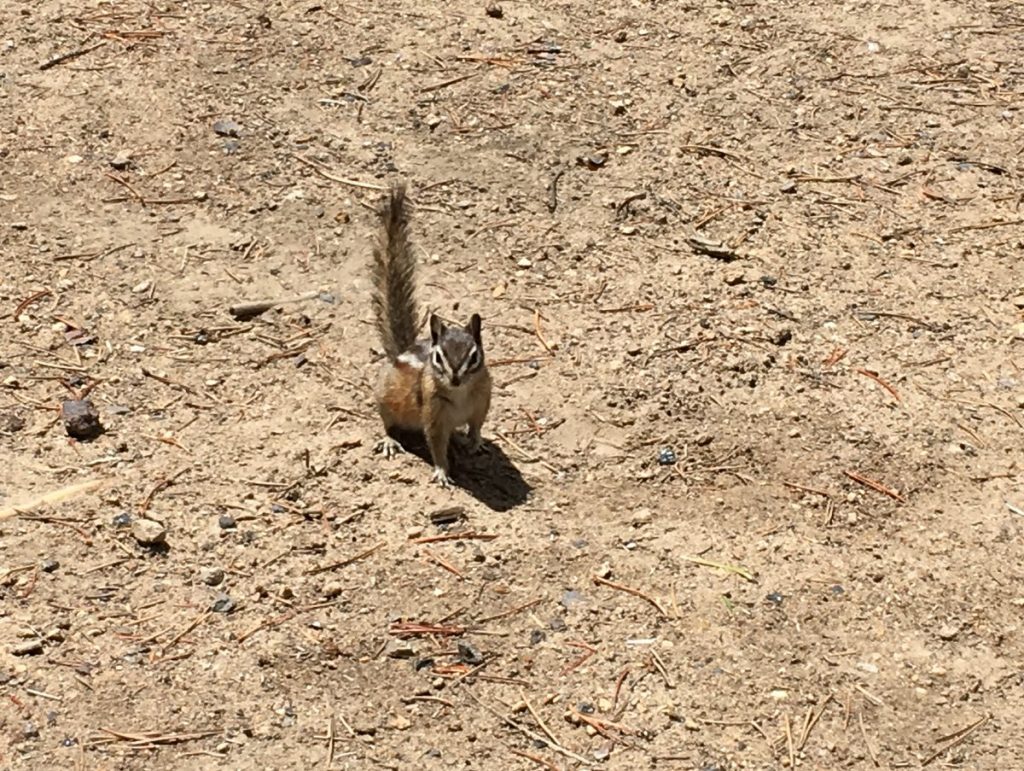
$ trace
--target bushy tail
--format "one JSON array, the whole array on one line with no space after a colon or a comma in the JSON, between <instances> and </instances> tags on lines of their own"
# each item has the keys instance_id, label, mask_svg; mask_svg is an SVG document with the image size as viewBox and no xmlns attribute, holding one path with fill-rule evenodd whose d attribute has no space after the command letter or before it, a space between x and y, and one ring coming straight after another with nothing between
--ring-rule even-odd
<instances>
[{"instance_id":1,"label":"bushy tail","mask_svg":"<svg viewBox=\"0 0 1024 771\"><path fill-rule=\"evenodd\" d=\"M373 253L373 305L378 333L386 355L393 361L416 342L418 316L415 297L415 258L412 252L409 234L406 192L404 183L392 187L380 212L382 227L380 236Z\"/></svg>"}]
</instances>

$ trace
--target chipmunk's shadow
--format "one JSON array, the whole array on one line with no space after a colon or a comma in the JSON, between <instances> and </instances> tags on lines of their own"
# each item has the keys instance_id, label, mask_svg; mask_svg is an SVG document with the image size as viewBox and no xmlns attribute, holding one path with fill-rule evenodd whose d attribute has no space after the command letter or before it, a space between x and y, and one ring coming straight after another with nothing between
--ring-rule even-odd
<instances>
[{"instance_id":1,"label":"chipmunk's shadow","mask_svg":"<svg viewBox=\"0 0 1024 771\"><path fill-rule=\"evenodd\" d=\"M449 449L450 474L455 485L465 490L490 509L500 512L507 511L526 502L531 489L519 470L497 444L485 439L478 453L471 453L463 447L458 437L454 439ZM433 464L422 433L395 433L394 438L398 440L407 452L418 457L428 464Z\"/></svg>"}]
</instances>

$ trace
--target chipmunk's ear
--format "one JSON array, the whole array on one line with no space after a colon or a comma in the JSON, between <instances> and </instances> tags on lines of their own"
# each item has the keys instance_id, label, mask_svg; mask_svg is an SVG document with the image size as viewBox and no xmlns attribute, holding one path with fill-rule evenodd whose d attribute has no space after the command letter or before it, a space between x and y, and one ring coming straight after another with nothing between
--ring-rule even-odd
<instances>
[{"instance_id":1,"label":"chipmunk's ear","mask_svg":"<svg viewBox=\"0 0 1024 771\"><path fill-rule=\"evenodd\" d=\"M431 313L429 322L430 326L431 340L433 345L437 345L445 329L444 323L439 316Z\"/></svg>"},{"instance_id":2,"label":"chipmunk's ear","mask_svg":"<svg viewBox=\"0 0 1024 771\"><path fill-rule=\"evenodd\" d=\"M481 328L482 322L479 314L474 313L471 317L469 322L466 328L470 333L479 347L481 344Z\"/></svg>"}]
</instances>

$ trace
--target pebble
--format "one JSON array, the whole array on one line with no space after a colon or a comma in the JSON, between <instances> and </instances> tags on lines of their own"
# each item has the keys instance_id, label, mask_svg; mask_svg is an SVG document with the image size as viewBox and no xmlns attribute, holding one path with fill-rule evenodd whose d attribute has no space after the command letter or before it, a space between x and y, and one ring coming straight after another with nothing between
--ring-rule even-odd
<instances>
[{"instance_id":1,"label":"pebble","mask_svg":"<svg viewBox=\"0 0 1024 771\"><path fill-rule=\"evenodd\" d=\"M344 585L336 580L325 585L323 589L323 594L325 598L332 599L342 595L344 592Z\"/></svg>"},{"instance_id":2,"label":"pebble","mask_svg":"<svg viewBox=\"0 0 1024 771\"><path fill-rule=\"evenodd\" d=\"M226 594L221 593L217 596L211 606L211 610L216 613L221 613L226 614L235 609L236 605L235 601Z\"/></svg>"},{"instance_id":3,"label":"pebble","mask_svg":"<svg viewBox=\"0 0 1024 771\"><path fill-rule=\"evenodd\" d=\"M724 279L725 283L729 286L737 286L746 283L747 279L744 269L736 269L725 272Z\"/></svg>"},{"instance_id":4,"label":"pebble","mask_svg":"<svg viewBox=\"0 0 1024 771\"><path fill-rule=\"evenodd\" d=\"M792 180L789 180L783 183L779 189L781 193L786 194L793 194L797 192L797 186L796 182Z\"/></svg>"},{"instance_id":5,"label":"pebble","mask_svg":"<svg viewBox=\"0 0 1024 771\"><path fill-rule=\"evenodd\" d=\"M23 736L27 739L34 739L39 738L39 729L37 725L30 721L26 721L23 726L22 731Z\"/></svg>"},{"instance_id":6,"label":"pebble","mask_svg":"<svg viewBox=\"0 0 1024 771\"><path fill-rule=\"evenodd\" d=\"M109 162L114 169L123 171L131 167L132 163L130 152L122 150L115 155Z\"/></svg>"},{"instance_id":7,"label":"pebble","mask_svg":"<svg viewBox=\"0 0 1024 771\"><path fill-rule=\"evenodd\" d=\"M239 137L241 129L239 124L231 120L219 120L214 122L212 126L213 130L217 135L227 137Z\"/></svg>"},{"instance_id":8,"label":"pebble","mask_svg":"<svg viewBox=\"0 0 1024 771\"><path fill-rule=\"evenodd\" d=\"M129 512L122 512L112 517L112 524L116 527L124 527L129 526L132 522L132 518Z\"/></svg>"},{"instance_id":9,"label":"pebble","mask_svg":"<svg viewBox=\"0 0 1024 771\"><path fill-rule=\"evenodd\" d=\"M151 284L150 280L146 279L133 286L131 289L132 293L140 294L145 292L150 289Z\"/></svg>"},{"instance_id":10,"label":"pebble","mask_svg":"<svg viewBox=\"0 0 1024 771\"><path fill-rule=\"evenodd\" d=\"M46 559L41 563L40 567L44 572L48 573L52 573L56 571L60 566L60 562L56 560L50 559Z\"/></svg>"},{"instance_id":11,"label":"pebble","mask_svg":"<svg viewBox=\"0 0 1024 771\"><path fill-rule=\"evenodd\" d=\"M35 638L17 644L11 647L10 651L13 656L20 656L37 655L43 653L43 644L41 639Z\"/></svg>"},{"instance_id":12,"label":"pebble","mask_svg":"<svg viewBox=\"0 0 1024 771\"><path fill-rule=\"evenodd\" d=\"M503 18L503 9L497 3L491 2L486 6L485 11L487 15L492 18L499 19Z\"/></svg>"},{"instance_id":13,"label":"pebble","mask_svg":"<svg viewBox=\"0 0 1024 771\"><path fill-rule=\"evenodd\" d=\"M471 666L476 666L483 663L484 657L476 647L467 642L459 641L457 645L458 656L460 661Z\"/></svg>"},{"instance_id":14,"label":"pebble","mask_svg":"<svg viewBox=\"0 0 1024 771\"><path fill-rule=\"evenodd\" d=\"M67 434L75 439L84 440L94 439L104 431L100 422L98 412L92 402L87 399L78 400L73 399L63 401L61 409L61 415Z\"/></svg>"},{"instance_id":15,"label":"pebble","mask_svg":"<svg viewBox=\"0 0 1024 771\"><path fill-rule=\"evenodd\" d=\"M960 631L959 625L955 624L946 624L939 628L936 633L939 638L946 641L952 641L957 637Z\"/></svg>"},{"instance_id":16,"label":"pebble","mask_svg":"<svg viewBox=\"0 0 1024 771\"><path fill-rule=\"evenodd\" d=\"M771 592L765 597L769 602L773 604L778 605L782 604L784 597L781 593L777 592Z\"/></svg>"},{"instance_id":17,"label":"pebble","mask_svg":"<svg viewBox=\"0 0 1024 771\"><path fill-rule=\"evenodd\" d=\"M570 590L565 592L560 600L560 604L567 609L584 601L584 598L581 592L574 590Z\"/></svg>"},{"instance_id":18,"label":"pebble","mask_svg":"<svg viewBox=\"0 0 1024 771\"><path fill-rule=\"evenodd\" d=\"M549 628L553 631L558 632L567 630L567 625L564 619L560 615L552 618L549 622Z\"/></svg>"},{"instance_id":19,"label":"pebble","mask_svg":"<svg viewBox=\"0 0 1024 771\"><path fill-rule=\"evenodd\" d=\"M205 584L209 586L216 586L223 582L225 576L224 571L218 568L204 568L200 574L200 580Z\"/></svg>"},{"instance_id":20,"label":"pebble","mask_svg":"<svg viewBox=\"0 0 1024 771\"><path fill-rule=\"evenodd\" d=\"M166 529L163 524L156 521L144 518L140 518L131 522L131 533L138 543L145 546L152 546L164 543L166 536Z\"/></svg>"},{"instance_id":21,"label":"pebble","mask_svg":"<svg viewBox=\"0 0 1024 771\"><path fill-rule=\"evenodd\" d=\"M389 723L390 728L401 731L406 730L412 726L412 721L404 715L399 714L392 717Z\"/></svg>"},{"instance_id":22,"label":"pebble","mask_svg":"<svg viewBox=\"0 0 1024 771\"><path fill-rule=\"evenodd\" d=\"M385 647L385 655L390 658L401 659L412 659L416 657L416 649L408 640L390 640Z\"/></svg>"},{"instance_id":23,"label":"pebble","mask_svg":"<svg viewBox=\"0 0 1024 771\"><path fill-rule=\"evenodd\" d=\"M236 520L231 515L223 514L218 517L218 524L221 529L234 529L237 525Z\"/></svg>"},{"instance_id":24,"label":"pebble","mask_svg":"<svg viewBox=\"0 0 1024 771\"><path fill-rule=\"evenodd\" d=\"M662 466L669 466L674 465L677 461L677 456L671 448L663 448L659 451L658 458L658 463Z\"/></svg>"}]
</instances>

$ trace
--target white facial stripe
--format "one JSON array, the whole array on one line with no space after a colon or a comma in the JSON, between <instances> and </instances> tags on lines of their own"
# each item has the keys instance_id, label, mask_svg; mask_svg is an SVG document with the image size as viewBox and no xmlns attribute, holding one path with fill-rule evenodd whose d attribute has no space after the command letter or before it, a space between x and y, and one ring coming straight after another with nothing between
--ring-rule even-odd
<instances>
[{"instance_id":1,"label":"white facial stripe","mask_svg":"<svg viewBox=\"0 0 1024 771\"><path fill-rule=\"evenodd\" d=\"M460 375L464 375L468 371L476 367L479 363L479 352L478 347L474 346L460 368Z\"/></svg>"},{"instance_id":2,"label":"white facial stripe","mask_svg":"<svg viewBox=\"0 0 1024 771\"><path fill-rule=\"evenodd\" d=\"M443 372L450 372L450 368L442 350L438 346L431 349L432 362L434 366Z\"/></svg>"}]
</instances>

